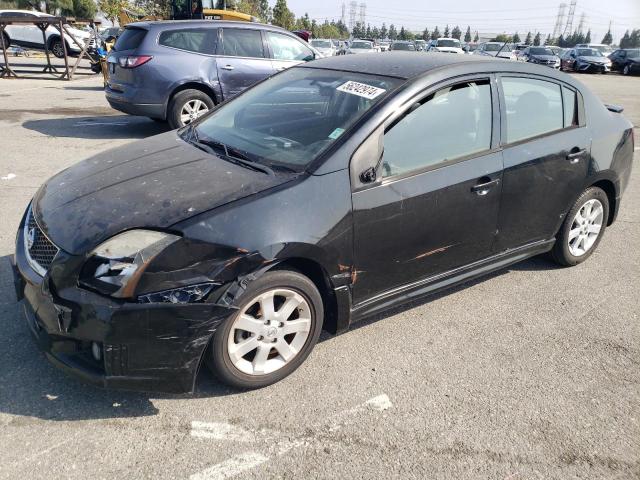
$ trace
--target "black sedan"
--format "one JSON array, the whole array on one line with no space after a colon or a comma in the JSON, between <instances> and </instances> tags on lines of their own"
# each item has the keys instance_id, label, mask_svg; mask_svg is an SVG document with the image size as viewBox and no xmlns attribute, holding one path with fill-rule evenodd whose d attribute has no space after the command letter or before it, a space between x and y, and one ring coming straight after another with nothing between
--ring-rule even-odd
<instances>
[{"instance_id":1,"label":"black sedan","mask_svg":"<svg viewBox=\"0 0 640 480\"><path fill-rule=\"evenodd\" d=\"M620 71L625 75L640 74L640 49L617 49L608 56L612 63L611 70Z\"/></svg>"},{"instance_id":2,"label":"black sedan","mask_svg":"<svg viewBox=\"0 0 640 480\"><path fill-rule=\"evenodd\" d=\"M600 73L608 73L611 69L611 60L603 55L598 49L586 48L576 48L565 51L562 56L560 70L579 72Z\"/></svg>"},{"instance_id":3,"label":"black sedan","mask_svg":"<svg viewBox=\"0 0 640 480\"><path fill-rule=\"evenodd\" d=\"M560 68L560 59L549 47L539 47L532 46L525 48L521 55L522 61L543 65L558 69Z\"/></svg>"},{"instance_id":4,"label":"black sedan","mask_svg":"<svg viewBox=\"0 0 640 480\"><path fill-rule=\"evenodd\" d=\"M237 387L252 388L272 384L293 372L310 353L323 329L340 334L357 320L548 251L561 266L583 263L596 249L607 227L615 221L630 174L634 149L632 124L571 77L536 65L475 56L436 54L423 57L404 51L383 55L339 56L295 67L264 81L186 127L94 156L54 176L39 189L25 211L16 242L15 279L29 328L49 359L60 367L105 387L192 392L200 364L207 364L219 379Z\"/></svg>"}]
</instances>

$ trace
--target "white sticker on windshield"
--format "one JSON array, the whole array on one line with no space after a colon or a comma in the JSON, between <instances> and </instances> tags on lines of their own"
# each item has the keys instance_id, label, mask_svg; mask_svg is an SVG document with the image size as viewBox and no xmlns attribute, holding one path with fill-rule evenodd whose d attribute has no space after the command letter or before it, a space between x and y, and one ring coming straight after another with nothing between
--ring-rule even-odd
<instances>
[{"instance_id":1,"label":"white sticker on windshield","mask_svg":"<svg viewBox=\"0 0 640 480\"><path fill-rule=\"evenodd\" d=\"M353 81L348 81L336 88L336 90L352 94L363 97L369 99L373 99L384 93L386 90L365 84Z\"/></svg>"}]
</instances>

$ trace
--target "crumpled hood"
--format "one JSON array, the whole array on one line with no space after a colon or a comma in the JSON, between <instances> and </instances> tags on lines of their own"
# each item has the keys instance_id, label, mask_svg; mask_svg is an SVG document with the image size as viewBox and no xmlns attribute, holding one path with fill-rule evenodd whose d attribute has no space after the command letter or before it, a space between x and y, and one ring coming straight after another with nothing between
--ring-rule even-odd
<instances>
[{"instance_id":1,"label":"crumpled hood","mask_svg":"<svg viewBox=\"0 0 640 480\"><path fill-rule=\"evenodd\" d=\"M79 163L59 173L43 184L34 197L33 208L38 223L52 241L62 249L73 254L84 254L115 234L133 228L166 228L180 221L203 212L283 183L291 179L296 174L280 173L269 175L240 166L191 146L172 131L102 153Z\"/></svg>"}]
</instances>

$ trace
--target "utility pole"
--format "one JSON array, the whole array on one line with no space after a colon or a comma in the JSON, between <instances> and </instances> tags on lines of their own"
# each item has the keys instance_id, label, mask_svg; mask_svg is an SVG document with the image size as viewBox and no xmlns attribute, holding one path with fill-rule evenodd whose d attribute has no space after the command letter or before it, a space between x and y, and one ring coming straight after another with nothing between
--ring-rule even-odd
<instances>
[{"instance_id":1,"label":"utility pole","mask_svg":"<svg viewBox=\"0 0 640 480\"><path fill-rule=\"evenodd\" d=\"M552 38L557 39L561 32L562 27L564 23L564 18L566 13L567 5L566 3L561 3L559 6L558 12L555 25L552 34Z\"/></svg>"},{"instance_id":2,"label":"utility pole","mask_svg":"<svg viewBox=\"0 0 640 480\"><path fill-rule=\"evenodd\" d=\"M356 0L351 0L349 6L349 30L352 31L355 26L356 22L356 15L357 7L358 5Z\"/></svg>"},{"instance_id":3,"label":"utility pole","mask_svg":"<svg viewBox=\"0 0 640 480\"><path fill-rule=\"evenodd\" d=\"M341 21L343 25L346 25L346 5L344 1L343 0L341 7Z\"/></svg>"},{"instance_id":4,"label":"utility pole","mask_svg":"<svg viewBox=\"0 0 640 480\"><path fill-rule=\"evenodd\" d=\"M366 23L366 3L362 2L359 6L359 22L363 27Z\"/></svg>"},{"instance_id":5,"label":"utility pole","mask_svg":"<svg viewBox=\"0 0 640 480\"><path fill-rule=\"evenodd\" d=\"M567 21L563 34L564 37L566 38L568 34L571 34L572 27L577 1L578 0L571 0Z\"/></svg>"}]
</instances>

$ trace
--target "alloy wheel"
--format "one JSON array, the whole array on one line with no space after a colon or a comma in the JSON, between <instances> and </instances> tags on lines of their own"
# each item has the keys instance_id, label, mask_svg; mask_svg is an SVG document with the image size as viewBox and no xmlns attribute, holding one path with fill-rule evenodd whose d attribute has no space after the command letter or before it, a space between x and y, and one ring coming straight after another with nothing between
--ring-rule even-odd
<instances>
[{"instance_id":1,"label":"alloy wheel","mask_svg":"<svg viewBox=\"0 0 640 480\"><path fill-rule=\"evenodd\" d=\"M267 291L255 297L240 311L231 327L227 341L227 348L230 360L238 370L248 375L265 375L280 369L293 360L303 348L310 334L312 323L312 311L307 300L299 293L291 289L277 288Z\"/></svg>"},{"instance_id":2,"label":"alloy wheel","mask_svg":"<svg viewBox=\"0 0 640 480\"><path fill-rule=\"evenodd\" d=\"M582 205L578 210L572 222L568 237L568 247L571 254L577 258L585 254L592 248L600 233L604 217L604 211L602 203L596 199L591 199Z\"/></svg>"},{"instance_id":3,"label":"alloy wheel","mask_svg":"<svg viewBox=\"0 0 640 480\"><path fill-rule=\"evenodd\" d=\"M52 44L51 51L54 55L55 56L59 58L63 58L64 56L64 51L63 47L62 42L58 41L56 41Z\"/></svg>"},{"instance_id":4,"label":"alloy wheel","mask_svg":"<svg viewBox=\"0 0 640 480\"><path fill-rule=\"evenodd\" d=\"M186 102L182 107L180 115L180 119L183 125L187 125L196 119L208 112L209 110L208 106L201 100L197 99L193 99Z\"/></svg>"}]
</instances>

